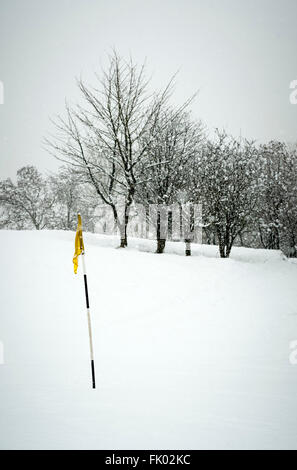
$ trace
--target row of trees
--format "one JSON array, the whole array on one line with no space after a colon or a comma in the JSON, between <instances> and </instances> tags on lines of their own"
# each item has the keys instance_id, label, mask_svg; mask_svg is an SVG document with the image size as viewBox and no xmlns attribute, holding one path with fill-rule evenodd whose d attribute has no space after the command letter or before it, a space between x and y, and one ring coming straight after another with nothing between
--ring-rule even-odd
<instances>
[{"instance_id":1,"label":"row of trees","mask_svg":"<svg viewBox=\"0 0 297 470\"><path fill-rule=\"evenodd\" d=\"M110 59L109 67L98 79L98 85L95 89L87 85L81 80L77 82L82 95L82 104L75 106L66 105L66 118L58 118L54 123L56 131L53 138L46 141L50 152L65 164L58 173L45 179L32 166L19 170L16 186L9 179L0 183L1 226L17 228L51 228L74 229L77 210L82 213L86 228L93 231L96 220L94 212L97 205L102 204L109 208L114 222L121 234L121 246L125 247L128 243L127 236L131 210L136 202L147 207L152 204L159 205L160 210L156 223L160 225L162 207L185 203L202 204L204 242L218 244L221 257L228 257L234 243L246 246L281 249L289 256L296 256L297 234L297 149L276 141L261 145L217 131L215 137L210 138L201 122L193 120L189 111L190 99L178 108L170 105L169 100L172 90L172 80L161 92L155 93L150 90L150 82L146 79L144 66L139 68L131 61L126 63L115 52ZM167 237L157 229L157 252L163 252ZM195 223L191 210L188 215L193 228ZM119 214L119 197L122 201L123 213ZM191 238L186 236L188 255Z\"/></svg>"},{"instance_id":2,"label":"row of trees","mask_svg":"<svg viewBox=\"0 0 297 470\"><path fill-rule=\"evenodd\" d=\"M98 202L93 196L90 186L81 183L77 175L70 169L62 166L56 174L45 177L40 173L36 167L29 165L18 170L15 185L10 178L0 182L0 229L14 229L18 230L29 229L36 229L36 230L47 229L76 230L77 222L77 213L79 212L83 215L84 225L87 231L94 231L95 225L95 221L94 212Z\"/></svg>"}]
</instances>

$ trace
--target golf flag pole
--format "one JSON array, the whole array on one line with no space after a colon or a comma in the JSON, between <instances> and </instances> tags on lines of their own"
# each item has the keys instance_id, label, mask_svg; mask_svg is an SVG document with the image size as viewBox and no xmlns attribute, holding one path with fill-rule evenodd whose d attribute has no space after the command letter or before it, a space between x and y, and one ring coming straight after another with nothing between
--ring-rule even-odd
<instances>
[{"instance_id":1,"label":"golf flag pole","mask_svg":"<svg viewBox=\"0 0 297 470\"><path fill-rule=\"evenodd\" d=\"M95 379L95 375L94 356L93 349L92 332L90 312L89 298L87 278L85 258L85 254L83 238L82 231L82 222L80 214L78 214L78 223L76 235L75 240L75 253L73 259L74 266L74 270L75 274L77 273L78 261L78 256L81 255L82 259L82 263L84 282L87 316L88 324L88 328L90 348L91 367L92 379L92 388L94 389L96 388Z\"/></svg>"}]
</instances>

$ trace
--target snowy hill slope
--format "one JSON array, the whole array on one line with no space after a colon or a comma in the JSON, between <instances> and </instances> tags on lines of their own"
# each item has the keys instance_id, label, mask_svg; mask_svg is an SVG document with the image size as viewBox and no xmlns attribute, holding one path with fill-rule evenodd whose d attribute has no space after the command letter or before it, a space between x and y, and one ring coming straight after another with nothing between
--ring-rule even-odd
<instances>
[{"instance_id":1,"label":"snowy hill slope","mask_svg":"<svg viewBox=\"0 0 297 470\"><path fill-rule=\"evenodd\" d=\"M77 276L73 275L72 260L74 245L74 233L53 231L31 232L0 231L2 251L0 337L4 347L4 364L0 365L0 448L42 449L116 449L285 448L297 448L297 366L289 363L290 341L297 339L297 264L283 259L279 252L235 248L230 259L218 259L216 246L196 246L191 257L177 256L185 250L182 244L169 244L164 255L153 254L154 242L142 240L132 240L128 249L116 250L117 239L85 233L86 258L89 282L91 314L93 325L97 389L91 390L88 337L83 282L80 268Z\"/></svg>"}]
</instances>

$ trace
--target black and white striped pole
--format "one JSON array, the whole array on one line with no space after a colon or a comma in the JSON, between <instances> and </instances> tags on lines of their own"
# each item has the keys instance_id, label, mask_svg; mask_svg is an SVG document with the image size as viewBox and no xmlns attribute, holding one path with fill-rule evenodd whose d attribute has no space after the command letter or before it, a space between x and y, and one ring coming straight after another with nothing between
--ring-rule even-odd
<instances>
[{"instance_id":1,"label":"black and white striped pole","mask_svg":"<svg viewBox=\"0 0 297 470\"><path fill-rule=\"evenodd\" d=\"M94 353L93 350L92 331L91 322L90 311L89 298L87 278L85 258L84 244L83 242L81 217L78 213L78 230L79 242L82 260L82 264L84 280L85 295L86 301L87 318L88 322L88 328L90 348L91 369L92 377L92 388L94 389L96 388L95 377ZM79 226L81 228L79 231Z\"/></svg>"},{"instance_id":2,"label":"black and white striped pole","mask_svg":"<svg viewBox=\"0 0 297 470\"><path fill-rule=\"evenodd\" d=\"M89 337L90 347L91 369L92 375L92 386L95 390L96 387L95 380L94 355L93 350L92 331L91 324L90 310L89 301L88 287L86 269L85 258L85 254L83 250L82 253L82 264L83 268L84 284L85 289L86 305L87 314L88 326Z\"/></svg>"}]
</instances>

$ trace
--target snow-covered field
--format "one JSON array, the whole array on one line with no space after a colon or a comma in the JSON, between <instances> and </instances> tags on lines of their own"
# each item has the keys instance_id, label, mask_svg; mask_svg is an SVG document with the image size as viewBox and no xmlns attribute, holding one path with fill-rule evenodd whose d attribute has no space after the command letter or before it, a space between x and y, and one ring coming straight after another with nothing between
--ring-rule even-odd
<instances>
[{"instance_id":1,"label":"snow-covered field","mask_svg":"<svg viewBox=\"0 0 297 470\"><path fill-rule=\"evenodd\" d=\"M122 449L297 448L297 366L289 363L290 342L297 339L297 263L283 259L280 252L235 248L230 259L218 259L216 246L195 246L192 257L183 257L183 244L170 243L164 255L155 255L153 241L130 240L130 247L124 250L116 249L117 239L85 233L86 258L89 284L97 380L97 390L91 388L88 338L83 281L80 267L77 277L73 273L74 233L57 231L27 232L0 231L0 239L2 250L0 339L4 347L4 364L0 365L0 448L5 449Z\"/></svg>"}]
</instances>

